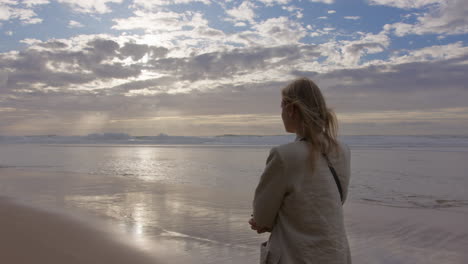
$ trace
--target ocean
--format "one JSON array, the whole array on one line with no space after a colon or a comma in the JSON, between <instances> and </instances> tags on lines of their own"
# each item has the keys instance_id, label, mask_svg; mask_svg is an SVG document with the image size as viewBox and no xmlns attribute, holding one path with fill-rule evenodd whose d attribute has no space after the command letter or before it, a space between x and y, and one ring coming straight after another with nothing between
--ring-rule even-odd
<instances>
[{"instance_id":1,"label":"ocean","mask_svg":"<svg viewBox=\"0 0 468 264\"><path fill-rule=\"evenodd\" d=\"M160 252L170 251L175 255L190 256L194 263L258 263L258 245L268 237L252 232L247 223L250 216L253 193L271 147L295 140L292 136L269 136L173 137L165 135L154 137L133 137L123 134L96 134L83 137L36 136L32 137L0 137L0 195L14 198L31 205L66 212L79 212L97 218L119 230L125 237L143 248ZM345 221L355 263L468 263L468 231L468 137L460 136L345 136L340 139L350 146L352 173L348 199L345 209Z\"/></svg>"}]
</instances>

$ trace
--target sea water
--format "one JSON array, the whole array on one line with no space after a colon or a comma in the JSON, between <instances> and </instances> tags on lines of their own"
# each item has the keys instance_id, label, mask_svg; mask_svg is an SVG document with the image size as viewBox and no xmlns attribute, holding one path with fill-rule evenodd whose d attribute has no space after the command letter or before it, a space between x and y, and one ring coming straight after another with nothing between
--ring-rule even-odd
<instances>
[{"instance_id":1,"label":"sea water","mask_svg":"<svg viewBox=\"0 0 468 264\"><path fill-rule=\"evenodd\" d=\"M162 137L136 142L128 137L106 140L84 141L80 138L53 140L44 138L4 140L0 147L0 191L2 195L17 198L34 204L52 206L68 210L82 210L100 217L124 230L132 239L150 241L154 244L165 245L182 254L193 256L194 263L256 263L258 258L258 245L268 237L251 232L247 223L251 212L251 202L256 184L264 167L267 155L272 146L294 140L290 137L239 137L228 136L213 138L191 138L178 145L173 139L153 144ZM352 174L348 200L349 208L345 206L347 230L355 259L362 263L463 263L468 255L461 249L468 245L468 227L462 224L468 215L468 137L406 136L402 137L361 136L341 138L350 146ZM462 225L458 231L442 227L447 224ZM422 216L439 220L435 222L418 222Z\"/></svg>"}]
</instances>

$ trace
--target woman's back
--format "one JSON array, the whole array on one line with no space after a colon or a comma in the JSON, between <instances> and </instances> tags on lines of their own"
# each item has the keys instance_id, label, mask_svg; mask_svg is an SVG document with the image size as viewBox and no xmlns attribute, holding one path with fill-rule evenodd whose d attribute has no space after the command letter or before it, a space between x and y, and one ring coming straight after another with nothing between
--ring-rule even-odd
<instances>
[{"instance_id":1,"label":"woman's back","mask_svg":"<svg viewBox=\"0 0 468 264\"><path fill-rule=\"evenodd\" d=\"M342 206L337 185L325 160L322 156L318 155L312 171L310 163L308 142L296 140L295 142L279 146L272 149L265 171L257 188L254 203L254 212L262 224L263 218L259 215L268 216L275 215L274 212L265 212L269 210L277 210L272 232L269 242L269 263L350 263L349 248L344 227ZM339 151L327 154L337 173L343 189L343 198L346 199L350 173L350 156L349 149L345 144L339 143ZM275 191L278 196L282 193L283 197L274 197L270 194Z\"/></svg>"}]
</instances>

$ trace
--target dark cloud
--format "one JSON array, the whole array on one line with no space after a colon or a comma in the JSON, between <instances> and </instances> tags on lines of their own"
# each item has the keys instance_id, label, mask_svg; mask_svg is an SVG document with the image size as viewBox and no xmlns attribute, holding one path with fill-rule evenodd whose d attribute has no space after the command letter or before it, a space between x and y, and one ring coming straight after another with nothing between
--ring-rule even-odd
<instances>
[{"instance_id":1,"label":"dark cloud","mask_svg":"<svg viewBox=\"0 0 468 264\"><path fill-rule=\"evenodd\" d=\"M370 66L365 68L337 70L326 74L322 74L319 78L323 80L333 79L338 80L350 79L354 81L354 84L344 83L334 85L330 88L338 90L348 89L352 89L369 92L375 92L390 91L393 93L404 93L418 91L437 90L451 88L468 89L467 78L466 73L468 69L468 65L460 62L468 61L468 55L465 56L460 58L438 61L414 62L394 65L384 65Z\"/></svg>"},{"instance_id":2,"label":"dark cloud","mask_svg":"<svg viewBox=\"0 0 468 264\"><path fill-rule=\"evenodd\" d=\"M377 42L369 42L365 43L355 43L344 47L344 55L348 58L355 62L353 63L358 63L364 53L369 53L374 50L374 51L378 50L382 51L385 50L385 46L383 43Z\"/></svg>"},{"instance_id":3,"label":"dark cloud","mask_svg":"<svg viewBox=\"0 0 468 264\"><path fill-rule=\"evenodd\" d=\"M311 79L315 79L319 74L318 72L312 71L308 71L292 70L290 73L295 76L299 78L300 77L306 77Z\"/></svg>"},{"instance_id":4,"label":"dark cloud","mask_svg":"<svg viewBox=\"0 0 468 264\"><path fill-rule=\"evenodd\" d=\"M166 87L172 84L177 81L177 79L173 77L160 77L162 78L146 79L148 80L130 82L110 88L111 89L106 89L106 93L110 94L114 94L125 93L132 90L139 90L144 89L159 90L163 91L168 89L164 87Z\"/></svg>"},{"instance_id":5,"label":"dark cloud","mask_svg":"<svg viewBox=\"0 0 468 264\"><path fill-rule=\"evenodd\" d=\"M38 46L48 49L63 49L68 47L69 46L65 43L58 41L48 41L50 42L43 43L39 43Z\"/></svg>"},{"instance_id":6,"label":"dark cloud","mask_svg":"<svg viewBox=\"0 0 468 264\"><path fill-rule=\"evenodd\" d=\"M57 48L57 44L43 45L47 50L27 49L14 56L0 55L0 107L21 109L21 112L2 112L0 132L15 126L15 120L29 119L28 114L39 114L45 120L79 120L83 114L98 113L109 119L122 119L147 118L174 113L181 116L200 115L243 115L247 114L280 115L280 91L290 80L282 82L271 81L239 84L223 84L217 80L225 78L242 79L242 75L282 68L291 69L289 75L308 77L316 81L323 91L328 102L339 114L387 111L404 111L461 107L468 107L468 63L468 55L446 60L404 63L389 65L376 65L351 69L334 70L327 73L318 73L314 68L309 71L297 70L293 67L299 62L316 60L322 56L317 46L309 45L284 46L265 48L257 47L207 53L183 58L167 58L168 50L164 48L130 43L120 46L117 42L100 39L89 42L83 50L73 51ZM71 84L84 84L101 79L124 79L139 76L143 70L167 76L139 81L131 81L114 87L90 91L68 89ZM420 121L406 120L399 126L365 123L367 128L376 131L383 129L427 129L435 124ZM208 89L190 87L191 83L200 80L211 80ZM111 61L116 58L132 58L136 63L129 65ZM177 94L171 93L171 88L191 88L190 92ZM149 64L142 64L135 61L148 54L151 58ZM354 132L365 127L346 124L349 130ZM129 92L140 90L143 94L134 96L123 96ZM185 87L174 87L185 80L192 81ZM159 92L153 95L143 93L145 89ZM206 125L211 128L221 130L222 126ZM41 90L45 87L56 87L56 90Z\"/></svg>"},{"instance_id":7,"label":"dark cloud","mask_svg":"<svg viewBox=\"0 0 468 264\"><path fill-rule=\"evenodd\" d=\"M119 50L120 54L120 58L123 58L130 57L135 61L140 60L145 55L149 53L151 58L157 58L164 57L168 53L168 49L161 47L152 47L148 45L131 43L127 43Z\"/></svg>"},{"instance_id":8,"label":"dark cloud","mask_svg":"<svg viewBox=\"0 0 468 264\"><path fill-rule=\"evenodd\" d=\"M95 79L95 76L90 74L75 74L60 72L52 72L48 70L43 69L39 71L32 71L30 72L26 71L16 72L9 74L7 84L9 87L16 88L30 88L29 85L38 84L42 87L48 87L46 86L62 88L60 87L66 87L71 84L82 84L87 83Z\"/></svg>"},{"instance_id":9,"label":"dark cloud","mask_svg":"<svg viewBox=\"0 0 468 264\"><path fill-rule=\"evenodd\" d=\"M328 73L319 75L315 77L320 87L324 89L325 93L330 99L332 103L342 110L351 111L408 110L414 110L459 107L468 107L468 75L468 64L459 62L468 60L468 55L460 58L438 61L416 62L393 65L386 65L370 66L365 68L336 70ZM315 74L311 71L310 75Z\"/></svg>"},{"instance_id":10,"label":"dark cloud","mask_svg":"<svg viewBox=\"0 0 468 264\"><path fill-rule=\"evenodd\" d=\"M245 85L220 85L209 91L194 91L190 93L182 94L161 94L156 97L159 99L159 107L164 109L175 110L185 115L205 115L252 114L263 114L280 113L280 104L281 98L280 89L287 83L283 82L265 82L265 83Z\"/></svg>"},{"instance_id":11,"label":"dark cloud","mask_svg":"<svg viewBox=\"0 0 468 264\"><path fill-rule=\"evenodd\" d=\"M193 81L207 79L217 79L232 76L246 74L256 70L265 70L284 65L288 65L302 58L308 58L311 60L321 55L317 47L313 45L307 45L301 46L294 45L290 46L283 46L267 48L253 48L235 49L231 51L207 53L187 58L167 58L150 61L153 66L153 70L165 73L177 74L181 79ZM272 63L267 60L272 59L279 59L279 61Z\"/></svg>"},{"instance_id":12,"label":"dark cloud","mask_svg":"<svg viewBox=\"0 0 468 264\"><path fill-rule=\"evenodd\" d=\"M67 44L56 40L37 44L44 49L39 50L30 48L20 52L15 56L0 54L0 70L2 74L0 81L1 86L0 89L12 91L16 89L37 89L43 87L55 87L63 89L67 89L70 85L83 84L96 80L111 79L121 79L139 76L141 72L141 66L137 63L130 65L124 65L118 62L110 62L115 58L123 58L130 57L134 60L140 60L146 53L152 58L160 58L165 56L168 52L167 48L160 47L127 43L121 47L118 43L112 40L102 39L98 38L88 42L86 46L81 50L77 51L66 50Z\"/></svg>"},{"instance_id":13,"label":"dark cloud","mask_svg":"<svg viewBox=\"0 0 468 264\"><path fill-rule=\"evenodd\" d=\"M102 39L96 39L94 40L89 42L87 47L84 49L91 55L99 61L102 61L109 58L115 58L120 47L118 43L112 40Z\"/></svg>"},{"instance_id":14,"label":"dark cloud","mask_svg":"<svg viewBox=\"0 0 468 264\"><path fill-rule=\"evenodd\" d=\"M7 80L5 86L1 90L11 90L20 88L24 89L31 88L32 85L42 84L54 87L60 87L67 86L74 83L86 83L96 78L88 74L82 74L78 75L73 73L58 72L54 72L49 69L46 64L50 62L49 52L44 52L32 50L28 50L19 53L16 59L9 58L5 59L0 59L0 69L8 69L7 74Z\"/></svg>"},{"instance_id":15,"label":"dark cloud","mask_svg":"<svg viewBox=\"0 0 468 264\"><path fill-rule=\"evenodd\" d=\"M140 75L141 72L140 67L132 65L133 66L124 66L123 64L119 63L115 63L111 65L102 64L96 65L91 66L90 68L93 72L97 78L102 79L114 78L121 79Z\"/></svg>"},{"instance_id":16,"label":"dark cloud","mask_svg":"<svg viewBox=\"0 0 468 264\"><path fill-rule=\"evenodd\" d=\"M168 49L163 47L158 47L153 46L149 47L149 53L151 58L158 58L165 57L169 51Z\"/></svg>"},{"instance_id":17,"label":"dark cloud","mask_svg":"<svg viewBox=\"0 0 468 264\"><path fill-rule=\"evenodd\" d=\"M117 104L128 105L129 113L137 115L144 107L141 99L145 97L150 109L161 108L185 114L208 114L269 113L278 111L277 103L280 89L285 86L287 82L272 82L238 85L225 85L217 84L216 79L228 76L237 76L250 72L266 70L283 65L293 64L297 60L306 56L320 56L313 46L284 46L273 48L238 49L227 52L214 52L186 58L162 58L152 61L154 67L144 68L160 73L167 73L168 76L146 80L129 82L115 87L88 92L89 96L83 91L69 91L36 93L22 103L16 102L23 105L34 100L35 95L38 99L38 107L43 103L45 108L50 107L51 97L56 102L54 111L60 111L61 107L70 107L74 109L97 109L101 111L112 111ZM369 66L364 68L337 70L322 74L312 71L291 71L291 75L309 77L317 82L322 89L331 106L339 111L350 112L427 109L454 107L466 107L468 102L467 79L468 65L460 62L467 61L468 55L460 58L433 62L417 62L392 65ZM109 64L92 63L85 52L76 52L55 54L28 50L14 61L0 62L22 70L8 74L7 85L17 88L19 83L43 83L55 87L65 87L71 83L84 83L101 78L125 78L138 75L142 66L125 66L119 63ZM208 91L195 90L185 94L170 94L170 89L179 80L202 80L208 78L213 79L213 84ZM65 62L74 61L84 69L89 69L93 73L53 73L44 69L44 61ZM123 97L124 93L143 89L156 90L160 94ZM100 49L107 45L116 46L110 42L99 42ZM137 110L132 111L132 104L138 105ZM268 62L275 57L277 62ZM147 49L130 45L129 47ZM64 103L59 103L62 98Z\"/></svg>"},{"instance_id":18,"label":"dark cloud","mask_svg":"<svg viewBox=\"0 0 468 264\"><path fill-rule=\"evenodd\" d=\"M221 37L225 35L222 31L213 29L212 28L198 27L197 26L196 33L200 35L200 36L215 37Z\"/></svg>"}]
</instances>

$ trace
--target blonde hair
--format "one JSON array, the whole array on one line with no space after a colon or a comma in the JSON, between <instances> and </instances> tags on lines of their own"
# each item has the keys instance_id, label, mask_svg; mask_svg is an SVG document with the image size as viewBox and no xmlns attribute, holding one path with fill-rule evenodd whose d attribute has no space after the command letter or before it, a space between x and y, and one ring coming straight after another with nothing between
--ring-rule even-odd
<instances>
[{"instance_id":1,"label":"blonde hair","mask_svg":"<svg viewBox=\"0 0 468 264\"><path fill-rule=\"evenodd\" d=\"M328 108L327 108L325 100L318 86L311 80L307 78L299 78L294 81L281 90L284 104L290 104L298 110L303 129L304 129L303 134L309 144L312 164L312 167L315 163L316 157L319 154L323 153L327 154L335 150L339 151L337 138L338 126L337 119L333 110Z\"/></svg>"}]
</instances>

